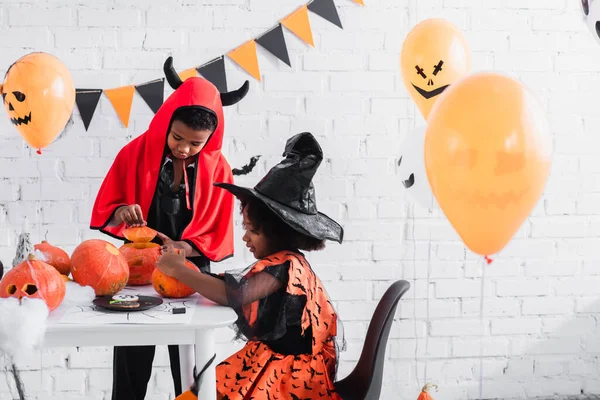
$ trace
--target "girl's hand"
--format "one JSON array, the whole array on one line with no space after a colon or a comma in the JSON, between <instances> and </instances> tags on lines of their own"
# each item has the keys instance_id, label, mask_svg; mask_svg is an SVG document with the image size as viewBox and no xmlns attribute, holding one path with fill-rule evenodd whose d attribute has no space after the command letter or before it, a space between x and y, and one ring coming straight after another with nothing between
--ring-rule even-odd
<instances>
[{"instance_id":1,"label":"girl's hand","mask_svg":"<svg viewBox=\"0 0 600 400\"><path fill-rule=\"evenodd\" d=\"M186 242L180 241L174 241L164 234L157 231L157 235L163 243L162 249L165 249L170 246L177 250L186 257L190 256L189 251L189 246Z\"/></svg>"},{"instance_id":2,"label":"girl's hand","mask_svg":"<svg viewBox=\"0 0 600 400\"><path fill-rule=\"evenodd\" d=\"M186 268L185 263L186 258L183 254L172 246L170 245L164 246L161 254L155 264L158 269L165 274L172 277L176 277L179 271Z\"/></svg>"}]
</instances>

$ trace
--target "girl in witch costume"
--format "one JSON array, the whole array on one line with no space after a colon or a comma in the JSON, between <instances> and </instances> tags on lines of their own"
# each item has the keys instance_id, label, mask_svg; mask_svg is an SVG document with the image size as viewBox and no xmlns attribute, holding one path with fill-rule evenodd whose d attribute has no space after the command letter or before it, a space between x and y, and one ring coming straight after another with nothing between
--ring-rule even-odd
<instances>
[{"instance_id":1,"label":"girl in witch costume","mask_svg":"<svg viewBox=\"0 0 600 400\"><path fill-rule=\"evenodd\" d=\"M200 77L194 77L182 82L172 66L172 57L165 62L164 71L168 82L175 90L156 113L147 131L129 143L119 152L98 193L93 209L90 227L124 241L123 230L129 226L147 225L159 232L157 242L179 248L185 256L203 271L210 271L209 261L218 262L233 255L233 195L212 186L214 182L233 182L232 170L221 152L224 128L223 107L235 104L245 96L248 90L248 82L235 92L220 93L212 83ZM151 373L155 346L133 346L129 347L114 347L114 371L112 400L144 400ZM168 346L176 396L182 392L180 374L178 346Z\"/></svg>"},{"instance_id":2,"label":"girl in witch costume","mask_svg":"<svg viewBox=\"0 0 600 400\"><path fill-rule=\"evenodd\" d=\"M285 159L271 169L253 189L240 187L227 183L214 184L225 189L240 198L245 230L243 238L250 251L258 261L243 271L229 272L222 275L202 274L185 267L183 257L168 247L156 263L158 268L193 288L200 294L217 303L232 307L238 315L236 326L238 337L245 337L247 341L245 347L216 366L218 397L223 400L328 399L340 399L333 389L337 365L337 351L338 317L320 281L300 250L318 250L323 248L325 240L343 241L343 229L339 224L317 210L312 179L323 157L321 148L311 133L301 133L289 139L284 153ZM190 390L179 396L176 400L189 400L198 398L196 382ZM198 383L201 373L195 378Z\"/></svg>"}]
</instances>

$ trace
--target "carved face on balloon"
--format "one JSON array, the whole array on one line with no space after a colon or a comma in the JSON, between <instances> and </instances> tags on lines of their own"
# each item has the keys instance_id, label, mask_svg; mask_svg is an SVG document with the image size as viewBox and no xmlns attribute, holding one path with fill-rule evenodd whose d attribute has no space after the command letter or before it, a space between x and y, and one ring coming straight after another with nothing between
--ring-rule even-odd
<instances>
[{"instance_id":1,"label":"carved face on balloon","mask_svg":"<svg viewBox=\"0 0 600 400\"><path fill-rule=\"evenodd\" d=\"M73 81L66 66L53 56L45 53L31 53L16 61L8 70L4 83L0 87L4 106L10 120L22 136L32 147L40 149L51 143L65 126L71 115L75 100L75 90Z\"/></svg>"},{"instance_id":2,"label":"carved face on balloon","mask_svg":"<svg viewBox=\"0 0 600 400\"><path fill-rule=\"evenodd\" d=\"M429 115L430 111L440 94L450 85L468 74L470 70L470 49L462 33L451 22L441 19L428 19L416 25L408 34L403 44L400 60L402 77L406 89L426 120Z\"/></svg>"},{"instance_id":3,"label":"carved face on balloon","mask_svg":"<svg viewBox=\"0 0 600 400\"><path fill-rule=\"evenodd\" d=\"M600 0L579 0L580 4L580 8L582 13L583 18L588 28L592 34L596 41L600 43Z\"/></svg>"}]
</instances>

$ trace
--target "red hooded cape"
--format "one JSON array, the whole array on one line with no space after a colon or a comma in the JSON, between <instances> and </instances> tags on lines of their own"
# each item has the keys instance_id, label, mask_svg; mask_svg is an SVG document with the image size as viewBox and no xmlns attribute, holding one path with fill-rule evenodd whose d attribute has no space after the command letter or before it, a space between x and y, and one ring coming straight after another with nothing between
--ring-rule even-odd
<instances>
[{"instance_id":1,"label":"red hooded cape","mask_svg":"<svg viewBox=\"0 0 600 400\"><path fill-rule=\"evenodd\" d=\"M123 147L118 154L102 184L93 207L90 228L99 230L115 238L124 239L122 232L126 228L125 223L115 227L107 226L117 208L124 205L139 204L146 219L155 193L166 144L167 134L173 113L182 106L200 106L213 111L217 117L217 128L199 154L196 169L192 220L184 230L181 239L186 241L212 261L220 261L233 255L233 215L234 197L229 192L213 186L215 182L234 182L231 168L221 152L224 130L223 107L218 89L211 82L199 77L187 78L182 85L170 95L153 118L147 131Z\"/></svg>"}]
</instances>

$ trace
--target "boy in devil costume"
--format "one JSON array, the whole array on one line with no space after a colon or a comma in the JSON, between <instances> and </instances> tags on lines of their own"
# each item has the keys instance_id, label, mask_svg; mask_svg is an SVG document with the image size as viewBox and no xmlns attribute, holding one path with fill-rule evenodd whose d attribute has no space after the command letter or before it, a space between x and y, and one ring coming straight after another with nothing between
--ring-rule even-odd
<instances>
[{"instance_id":1,"label":"boy in devil costume","mask_svg":"<svg viewBox=\"0 0 600 400\"><path fill-rule=\"evenodd\" d=\"M124 241L123 230L128 226L147 225L159 232L158 241L178 248L203 271L210 271L209 261L218 262L233 255L233 212L234 196L213 186L214 182L233 182L231 168L221 152L224 128L223 107L237 104L248 92L248 81L236 91L221 94L211 82L199 77L192 77L182 82L172 65L172 57L165 62L164 71L168 82L175 90L158 110L146 132L130 142L119 152L98 193L93 209L90 227ZM144 400L151 373L156 346L114 347L112 400ZM182 392L180 373L178 346L168 346L176 396Z\"/></svg>"},{"instance_id":2,"label":"boy in devil costume","mask_svg":"<svg viewBox=\"0 0 600 400\"><path fill-rule=\"evenodd\" d=\"M301 250L322 250L325 240L343 241L343 229L339 224L317 210L315 192L312 179L323 158L321 148L312 134L305 132L288 139L284 154L285 159L271 169L254 188L246 188L227 183L214 184L237 196L241 201L245 232L243 240L257 261L243 271L229 271L222 275L203 274L185 267L183 256L167 248L157 262L157 268L189 286L208 299L233 308L237 314L236 329L239 336L247 339L246 346L216 366L217 391L218 398L224 400L318 400L341 400L334 388L337 360L337 341L340 328L337 315L325 291L323 284L312 269ZM195 384L176 400L198 400L198 383L203 372L210 367L211 360L206 366L199 366Z\"/></svg>"}]
</instances>

